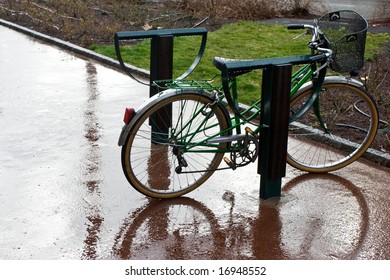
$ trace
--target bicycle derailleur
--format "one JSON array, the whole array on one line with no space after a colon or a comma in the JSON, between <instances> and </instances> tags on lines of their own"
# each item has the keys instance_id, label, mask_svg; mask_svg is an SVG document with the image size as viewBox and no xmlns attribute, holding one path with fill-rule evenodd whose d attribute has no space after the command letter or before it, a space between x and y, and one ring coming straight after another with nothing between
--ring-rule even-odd
<instances>
[{"instance_id":1,"label":"bicycle derailleur","mask_svg":"<svg viewBox=\"0 0 390 280\"><path fill-rule=\"evenodd\" d=\"M178 162L178 166L175 168L175 172L178 174L182 173L182 168L188 167L188 164L183 155L183 153L180 147L175 144L173 147L173 153L177 158Z\"/></svg>"}]
</instances>

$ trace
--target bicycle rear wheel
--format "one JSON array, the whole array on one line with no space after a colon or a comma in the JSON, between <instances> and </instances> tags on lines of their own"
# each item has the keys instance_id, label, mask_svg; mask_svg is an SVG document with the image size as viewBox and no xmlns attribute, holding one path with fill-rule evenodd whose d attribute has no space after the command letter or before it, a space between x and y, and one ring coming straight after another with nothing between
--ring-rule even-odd
<instances>
[{"instance_id":1,"label":"bicycle rear wheel","mask_svg":"<svg viewBox=\"0 0 390 280\"><path fill-rule=\"evenodd\" d=\"M223 143L208 145L205 140L224 131L229 127L228 114L225 108L217 104L210 106L214 101L207 93L177 91L173 94L163 95L158 98L158 102L151 103L137 118L122 149L122 166L127 179L134 188L145 195L156 198L169 198L181 196L195 189L208 179L219 165L223 157L221 150L225 148L227 144Z\"/></svg>"},{"instance_id":2,"label":"bicycle rear wheel","mask_svg":"<svg viewBox=\"0 0 390 280\"><path fill-rule=\"evenodd\" d=\"M373 99L363 88L347 82L342 82L336 83L329 78L325 83L321 92L318 98L311 108L301 117L296 121L289 125L288 154L287 162L294 167L307 172L330 172L344 167L358 159L367 150L374 139L378 128L379 119L377 107ZM314 89L310 87L294 95L290 107L292 113L298 111L303 105Z\"/></svg>"}]
</instances>

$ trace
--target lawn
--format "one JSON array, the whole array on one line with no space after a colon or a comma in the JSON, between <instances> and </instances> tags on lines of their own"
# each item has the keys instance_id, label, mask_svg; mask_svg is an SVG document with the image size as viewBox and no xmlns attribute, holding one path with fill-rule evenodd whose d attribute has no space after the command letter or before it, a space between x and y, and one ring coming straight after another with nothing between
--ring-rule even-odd
<instances>
[{"instance_id":1,"label":"lawn","mask_svg":"<svg viewBox=\"0 0 390 280\"><path fill-rule=\"evenodd\" d=\"M209 32L206 50L201 62L188 79L211 79L220 72L212 65L212 59L217 56L240 59L256 59L274 57L308 54L310 51L306 44L310 40L310 36L303 36L295 40L292 39L302 33L302 30L287 30L286 26L266 24L250 21L241 21L225 25L221 28L213 32ZM177 77L185 71L192 63L197 54L202 39L198 36L192 37L183 37L175 38L174 45L174 77ZM142 68L149 69L150 49L150 41L147 40L133 44L128 44L122 47L122 53L124 60L128 63ZM239 90L246 93L240 96L240 102L249 104L258 98L260 87L261 75L261 71L255 71L249 74L241 76L239 82ZM390 38L389 34L373 34L369 33L367 37L366 51L365 56L367 60L372 59L373 55L380 50L381 45L385 43ZM114 47L113 45L93 45L91 49L97 52L116 59Z\"/></svg>"}]
</instances>

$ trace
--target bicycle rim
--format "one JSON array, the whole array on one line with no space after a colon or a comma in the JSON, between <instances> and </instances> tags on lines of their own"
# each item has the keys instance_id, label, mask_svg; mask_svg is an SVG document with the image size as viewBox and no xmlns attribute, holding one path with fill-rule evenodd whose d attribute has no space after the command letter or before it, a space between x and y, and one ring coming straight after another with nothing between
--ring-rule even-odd
<instances>
[{"instance_id":1,"label":"bicycle rim","mask_svg":"<svg viewBox=\"0 0 390 280\"><path fill-rule=\"evenodd\" d=\"M220 151L226 144L215 145L211 147L199 144L204 140L228 128L228 124L225 113L220 106L216 106L212 114L202 114L207 104L213 102L208 97L194 93L182 93L164 99L152 106L141 115L132 128L125 144L122 148L122 164L125 175L133 187L145 195L156 198L167 198L178 197L195 189L208 179L221 162L223 155ZM171 119L166 116L170 115L170 110L172 115Z\"/></svg>"},{"instance_id":2,"label":"bicycle rim","mask_svg":"<svg viewBox=\"0 0 390 280\"><path fill-rule=\"evenodd\" d=\"M379 119L377 108L371 96L363 90L353 85L345 84L325 84L317 100L318 107L314 104L305 114L296 121L289 125L288 154L287 162L291 165L301 170L311 172L329 172L342 168L356 160L366 151L374 139L377 131ZM292 113L298 110L311 94L312 88L309 89L297 95L292 99L290 107Z\"/></svg>"}]
</instances>

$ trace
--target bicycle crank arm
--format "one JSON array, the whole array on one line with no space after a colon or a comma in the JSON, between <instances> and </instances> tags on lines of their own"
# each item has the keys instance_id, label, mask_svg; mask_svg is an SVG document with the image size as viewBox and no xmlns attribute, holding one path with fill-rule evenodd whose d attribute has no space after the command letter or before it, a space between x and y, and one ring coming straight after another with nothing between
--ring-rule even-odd
<instances>
[{"instance_id":1,"label":"bicycle crank arm","mask_svg":"<svg viewBox=\"0 0 390 280\"><path fill-rule=\"evenodd\" d=\"M213 139L208 142L215 143L223 143L237 141L237 143L232 145L231 149L230 158L224 157L225 162L232 170L236 170L239 167L244 166L256 160L258 155L258 140L255 134L249 127L245 128L246 134L242 134L229 136L223 136Z\"/></svg>"}]
</instances>

